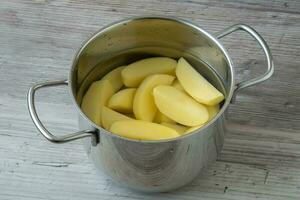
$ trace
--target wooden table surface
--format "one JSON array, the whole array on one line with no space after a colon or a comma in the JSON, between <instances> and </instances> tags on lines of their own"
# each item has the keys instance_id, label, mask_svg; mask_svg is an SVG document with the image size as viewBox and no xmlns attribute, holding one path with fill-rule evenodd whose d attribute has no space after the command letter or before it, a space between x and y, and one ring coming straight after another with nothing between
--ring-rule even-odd
<instances>
[{"instance_id":1,"label":"wooden table surface","mask_svg":"<svg viewBox=\"0 0 300 200\"><path fill-rule=\"evenodd\" d=\"M137 199L229 199L300 199L300 1L289 1L275 0L271 1L233 0L220 1L160 0L155 1L105 0L98 1L86 0L12 0L6 1L2 0L0 6L0 200L64 199L118 199L122 200ZM245 23L256 29L265 39L272 50L276 70L274 76L264 83L242 91L237 98L237 102L229 107L230 130L226 136L224 148L218 160L198 178L190 184L176 191L154 195L138 193L118 186L110 180L97 174L92 164L87 158L80 141L59 145L49 143L36 130L28 114L26 103L26 94L29 86L38 81L66 78L74 55L83 42L101 27L120 19L137 15L161 15L174 16L192 21L212 33L216 32L236 23ZM67 133L77 130L77 114L72 104L66 86L39 92L37 96L38 111L48 128L55 133ZM262 52L255 41L244 33L235 33L221 40L228 50L235 64L238 81L264 73L266 62Z\"/></svg>"}]
</instances>

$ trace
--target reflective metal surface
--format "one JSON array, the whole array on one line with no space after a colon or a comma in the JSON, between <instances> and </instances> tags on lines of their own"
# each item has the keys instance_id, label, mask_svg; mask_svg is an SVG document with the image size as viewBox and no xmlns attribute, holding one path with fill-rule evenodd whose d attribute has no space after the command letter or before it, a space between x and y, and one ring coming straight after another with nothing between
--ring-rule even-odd
<instances>
[{"instance_id":1,"label":"reflective metal surface","mask_svg":"<svg viewBox=\"0 0 300 200\"><path fill-rule=\"evenodd\" d=\"M98 140L97 139L97 135L93 132L95 131L88 130L84 130L66 135L62 136L56 136L50 133L45 127L40 120L38 116L37 112L35 108L35 100L34 102L35 92L39 89L40 89L44 87L53 87L59 85L66 85L68 84L67 80L59 80L57 81L50 81L46 82L38 83L34 85L29 89L27 98L28 106L29 113L36 127L43 136L50 141L54 143L62 143L69 142L74 140L81 139L87 137L91 137L92 139L92 145L96 145Z\"/></svg>"},{"instance_id":2,"label":"reflective metal surface","mask_svg":"<svg viewBox=\"0 0 300 200\"><path fill-rule=\"evenodd\" d=\"M233 65L226 51L219 41L199 27L185 21L173 18L151 17L141 17L121 21L113 24L101 30L85 43L76 56L69 77L69 84L74 103L80 113L79 122L79 130L93 130L99 140L95 147L89 138L85 138L84 143L87 153L98 169L103 171L117 182L133 189L150 192L158 192L171 190L184 185L192 180L206 167L216 159L222 148L224 142L225 124L224 114L231 100L235 89ZM176 58L183 57L191 63L193 67L210 81L216 87L223 92L226 98L218 115L203 127L189 134L173 139L158 141L140 141L124 138L113 134L98 126L88 119L80 109L81 99L91 83L102 78L106 73L119 66L128 64L139 59L154 56L166 56ZM34 107L32 98L29 102L30 112L37 127L43 135L49 136L50 132L46 132L39 120L36 120L36 113L32 111ZM271 73L267 73L266 80Z\"/></svg>"},{"instance_id":3,"label":"reflective metal surface","mask_svg":"<svg viewBox=\"0 0 300 200\"><path fill-rule=\"evenodd\" d=\"M203 169L215 161L222 148L224 140L224 119L222 115L214 125L190 136L167 142L157 142L149 143L125 140L117 137L113 137L101 131L100 142L96 147L91 146L90 141L86 139L84 144L89 156L96 166L99 169L111 177L118 183L122 185L136 190L148 192L160 192L172 190L182 186L193 180Z\"/></svg>"},{"instance_id":4,"label":"reflective metal surface","mask_svg":"<svg viewBox=\"0 0 300 200\"><path fill-rule=\"evenodd\" d=\"M270 50L264 39L252 28L246 25L242 24L238 24L227 28L224 30L216 34L216 37L220 39L221 38L233 32L240 30L244 31L253 37L259 44L263 50L266 57L267 63L267 71L263 74L258 77L249 80L243 81L237 84L236 87L233 98L235 98L235 96L240 90L245 88L259 83L264 81L268 79L273 75L274 71L274 67L272 55Z\"/></svg>"}]
</instances>

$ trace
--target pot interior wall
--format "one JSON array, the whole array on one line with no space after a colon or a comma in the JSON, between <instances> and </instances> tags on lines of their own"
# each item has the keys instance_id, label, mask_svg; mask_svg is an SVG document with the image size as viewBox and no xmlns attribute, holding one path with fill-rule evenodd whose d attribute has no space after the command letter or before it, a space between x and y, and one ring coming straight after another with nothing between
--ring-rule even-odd
<instances>
[{"instance_id":1,"label":"pot interior wall","mask_svg":"<svg viewBox=\"0 0 300 200\"><path fill-rule=\"evenodd\" d=\"M76 99L78 105L80 106L82 98L91 83L102 78L106 73L119 66L126 65L137 60L149 57L162 56L172 57L176 59L183 57L198 71L206 78L217 88L227 96L229 94L232 77L228 61L220 49L207 35L197 28L182 22L168 19L158 18L147 18L143 19L137 19L120 22L101 31L92 38L81 50L75 60L71 74L71 85L73 94Z\"/></svg>"}]
</instances>

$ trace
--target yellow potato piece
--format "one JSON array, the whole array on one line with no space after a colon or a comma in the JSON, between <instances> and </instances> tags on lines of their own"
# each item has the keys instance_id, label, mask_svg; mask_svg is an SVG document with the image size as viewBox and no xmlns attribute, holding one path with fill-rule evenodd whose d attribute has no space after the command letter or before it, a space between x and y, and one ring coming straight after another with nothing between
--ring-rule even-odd
<instances>
[{"instance_id":1,"label":"yellow potato piece","mask_svg":"<svg viewBox=\"0 0 300 200\"><path fill-rule=\"evenodd\" d=\"M118 67L106 74L102 79L103 80L109 80L114 88L115 92L117 92L123 85L122 77L121 76L121 71L126 67L124 66L120 66L122 67Z\"/></svg>"},{"instance_id":2,"label":"yellow potato piece","mask_svg":"<svg viewBox=\"0 0 300 200\"><path fill-rule=\"evenodd\" d=\"M163 125L173 129L176 131L178 131L176 132L181 135L189 128L182 125L172 123L162 122L164 123L160 123Z\"/></svg>"},{"instance_id":3,"label":"yellow potato piece","mask_svg":"<svg viewBox=\"0 0 300 200\"><path fill-rule=\"evenodd\" d=\"M190 126L197 126L203 124L207 121L209 117L208 112L205 106L199 103L191 97L184 93L171 86L162 85L154 88L153 92L154 98L155 103L160 112L161 112L173 120L183 125Z\"/></svg>"},{"instance_id":4,"label":"yellow potato piece","mask_svg":"<svg viewBox=\"0 0 300 200\"><path fill-rule=\"evenodd\" d=\"M138 87L139 85L143 80L145 78L150 75L155 74L164 74L175 75L175 69L177 64L176 60L170 58L164 57L157 57L153 58L149 58L137 61L129 65L125 68L122 71L122 77L124 84L128 87Z\"/></svg>"},{"instance_id":5,"label":"yellow potato piece","mask_svg":"<svg viewBox=\"0 0 300 200\"><path fill-rule=\"evenodd\" d=\"M136 90L136 88L129 88L121 90L113 95L110 99L108 103L108 107L122 113L132 113L133 111L133 100Z\"/></svg>"},{"instance_id":6,"label":"yellow potato piece","mask_svg":"<svg viewBox=\"0 0 300 200\"><path fill-rule=\"evenodd\" d=\"M185 134L192 132L202 127L204 124L203 125L192 127L187 129L184 133Z\"/></svg>"},{"instance_id":7,"label":"yellow potato piece","mask_svg":"<svg viewBox=\"0 0 300 200\"><path fill-rule=\"evenodd\" d=\"M102 111L101 119L102 123L102 125L105 129L109 130L112 124L117 121L128 120L133 120L133 119L127 116L117 112L105 106L103 106Z\"/></svg>"},{"instance_id":8,"label":"yellow potato piece","mask_svg":"<svg viewBox=\"0 0 300 200\"><path fill-rule=\"evenodd\" d=\"M165 115L158 110L157 110L156 114L154 118L154 122L159 123L167 122L168 123L176 123L176 122Z\"/></svg>"},{"instance_id":9,"label":"yellow potato piece","mask_svg":"<svg viewBox=\"0 0 300 200\"><path fill-rule=\"evenodd\" d=\"M83 111L87 116L88 118L98 125L101 125L101 113L102 107L106 105L108 101L108 100L114 93L114 89L110 82L107 80L100 80L102 81L97 81L93 83L85 94L82 101L81 107Z\"/></svg>"},{"instance_id":10,"label":"yellow potato piece","mask_svg":"<svg viewBox=\"0 0 300 200\"><path fill-rule=\"evenodd\" d=\"M212 119L218 114L219 110L219 104L217 104L213 106L206 106L207 109L209 114L209 121Z\"/></svg>"},{"instance_id":11,"label":"yellow potato piece","mask_svg":"<svg viewBox=\"0 0 300 200\"><path fill-rule=\"evenodd\" d=\"M204 104L207 105L214 105L219 103L224 99L224 95L220 92L212 85L199 73L183 58L180 58L177 65L176 70L176 75L180 83L186 92L195 99L199 102Z\"/></svg>"},{"instance_id":12,"label":"yellow potato piece","mask_svg":"<svg viewBox=\"0 0 300 200\"><path fill-rule=\"evenodd\" d=\"M155 105L152 93L154 87L158 86L159 85L170 85L174 79L175 77L170 75L162 74L154 74L156 75L151 75L144 79L144 80L140 85L136 91L136 92L133 103L133 111L137 119L151 122L154 119L157 109Z\"/></svg>"},{"instance_id":13,"label":"yellow potato piece","mask_svg":"<svg viewBox=\"0 0 300 200\"><path fill-rule=\"evenodd\" d=\"M179 136L179 134L174 130L165 126L159 124L138 120L127 120L123 121L118 121L112 124L110 130L112 132L118 135L129 138L133 139L142 140L158 140L169 139L174 138Z\"/></svg>"},{"instance_id":14,"label":"yellow potato piece","mask_svg":"<svg viewBox=\"0 0 300 200\"><path fill-rule=\"evenodd\" d=\"M173 83L172 86L177 89L183 92L186 92L179 82L177 78Z\"/></svg>"}]
</instances>

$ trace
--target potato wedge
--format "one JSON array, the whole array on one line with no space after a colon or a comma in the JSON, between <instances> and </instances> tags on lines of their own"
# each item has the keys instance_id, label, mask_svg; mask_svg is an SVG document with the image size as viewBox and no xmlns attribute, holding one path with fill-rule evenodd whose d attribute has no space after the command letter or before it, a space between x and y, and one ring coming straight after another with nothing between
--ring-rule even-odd
<instances>
[{"instance_id":1,"label":"potato wedge","mask_svg":"<svg viewBox=\"0 0 300 200\"><path fill-rule=\"evenodd\" d=\"M136 88L128 88L121 90L114 94L110 99L108 103L108 107L122 113L132 113L133 111L133 100L136 90Z\"/></svg>"},{"instance_id":2,"label":"potato wedge","mask_svg":"<svg viewBox=\"0 0 300 200\"><path fill-rule=\"evenodd\" d=\"M163 125L173 129L179 134L182 135L188 128L188 127L178 124L163 122L164 123L160 123Z\"/></svg>"},{"instance_id":3,"label":"potato wedge","mask_svg":"<svg viewBox=\"0 0 300 200\"><path fill-rule=\"evenodd\" d=\"M183 125L190 126L198 126L207 122L209 117L208 112L205 106L199 103L191 97L175 88L171 86L161 85L154 88L153 92L154 98L155 103L160 112L161 112L173 120Z\"/></svg>"},{"instance_id":4,"label":"potato wedge","mask_svg":"<svg viewBox=\"0 0 300 200\"><path fill-rule=\"evenodd\" d=\"M107 80L100 80L102 81L97 81L93 83L92 84L87 91L84 96L82 102L81 107L83 111L87 116L88 118L98 125L101 125L101 113L102 107L106 105L108 101L109 98L113 95L115 90L114 89L111 83Z\"/></svg>"},{"instance_id":5,"label":"potato wedge","mask_svg":"<svg viewBox=\"0 0 300 200\"><path fill-rule=\"evenodd\" d=\"M172 86L177 89L183 92L186 92L179 82L177 78L173 83Z\"/></svg>"},{"instance_id":6,"label":"potato wedge","mask_svg":"<svg viewBox=\"0 0 300 200\"><path fill-rule=\"evenodd\" d=\"M120 66L122 67L118 67L106 74L101 80L109 80L114 88L115 92L119 91L120 89L123 85L122 77L121 76L121 71L126 67L124 66Z\"/></svg>"},{"instance_id":7,"label":"potato wedge","mask_svg":"<svg viewBox=\"0 0 300 200\"><path fill-rule=\"evenodd\" d=\"M136 91L136 93L133 102L133 111L137 119L151 122L154 119L157 109L155 105L152 93L154 87L155 87L159 85L170 85L174 79L175 77L170 75L162 74L155 74L149 76L145 78Z\"/></svg>"},{"instance_id":8,"label":"potato wedge","mask_svg":"<svg viewBox=\"0 0 300 200\"><path fill-rule=\"evenodd\" d=\"M176 60L166 57L156 57L154 58L149 58L137 61L129 65L125 68L123 69L121 73L124 84L128 87L138 87L139 85L143 80L145 78L150 75L155 74L164 74L175 75L175 69L177 64Z\"/></svg>"},{"instance_id":9,"label":"potato wedge","mask_svg":"<svg viewBox=\"0 0 300 200\"><path fill-rule=\"evenodd\" d=\"M133 120L133 119L127 116L117 112L105 106L103 106L102 110L101 119L103 128L109 130L112 124L117 121L128 120Z\"/></svg>"},{"instance_id":10,"label":"potato wedge","mask_svg":"<svg viewBox=\"0 0 300 200\"><path fill-rule=\"evenodd\" d=\"M177 65L176 70L176 75L180 83L186 92L195 99L199 102L204 104L207 105L214 105L219 103L224 99L224 95L220 92L212 85L199 73L183 58L180 58Z\"/></svg>"},{"instance_id":11,"label":"potato wedge","mask_svg":"<svg viewBox=\"0 0 300 200\"><path fill-rule=\"evenodd\" d=\"M159 123L167 122L168 123L176 123L176 122L165 115L158 110L157 111L154 118L154 122Z\"/></svg>"},{"instance_id":12,"label":"potato wedge","mask_svg":"<svg viewBox=\"0 0 300 200\"><path fill-rule=\"evenodd\" d=\"M169 139L174 138L179 136L179 134L174 130L165 126L159 124L138 120L127 120L123 121L119 121L115 122L111 125L110 131L118 135L129 138L133 139L142 140L158 140Z\"/></svg>"},{"instance_id":13,"label":"potato wedge","mask_svg":"<svg viewBox=\"0 0 300 200\"><path fill-rule=\"evenodd\" d=\"M212 119L218 114L219 110L219 104L217 104L213 106L206 106L207 109L209 114L209 121Z\"/></svg>"}]
</instances>

